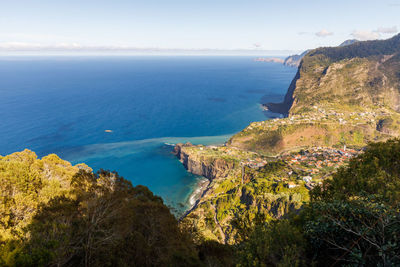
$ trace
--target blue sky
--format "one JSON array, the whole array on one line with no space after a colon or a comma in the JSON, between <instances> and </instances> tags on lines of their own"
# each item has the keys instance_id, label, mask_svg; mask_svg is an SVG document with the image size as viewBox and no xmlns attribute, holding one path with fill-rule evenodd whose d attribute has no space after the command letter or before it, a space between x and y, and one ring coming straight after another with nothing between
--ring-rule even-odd
<instances>
[{"instance_id":1,"label":"blue sky","mask_svg":"<svg viewBox=\"0 0 400 267\"><path fill-rule=\"evenodd\" d=\"M366 39L387 38L393 36L400 28L400 0L338 0L334 1L300 0L148 0L139 1L128 0L1 0L0 17L0 49L6 50L30 48L39 50L54 49L82 49L93 50L126 48L189 49L216 49L283 50L299 51L320 46L336 45L349 38Z\"/></svg>"}]
</instances>

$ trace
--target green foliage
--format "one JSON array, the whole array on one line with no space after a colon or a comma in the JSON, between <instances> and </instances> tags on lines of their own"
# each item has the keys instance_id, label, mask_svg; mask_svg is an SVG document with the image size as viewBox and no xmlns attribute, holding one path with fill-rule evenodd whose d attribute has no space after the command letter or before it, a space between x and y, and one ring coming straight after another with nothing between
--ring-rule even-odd
<instances>
[{"instance_id":1,"label":"green foliage","mask_svg":"<svg viewBox=\"0 0 400 267\"><path fill-rule=\"evenodd\" d=\"M398 208L393 208L380 202L380 200L372 196L368 196L354 200L346 201L336 200L328 202L319 201L311 203L308 213L309 218L307 218L304 228L305 234L309 239L316 256L320 262L333 263L345 262L359 266L365 265L372 266L398 266L400 263L399 253L400 249L400 216L398 212Z\"/></svg>"},{"instance_id":2,"label":"green foliage","mask_svg":"<svg viewBox=\"0 0 400 267\"><path fill-rule=\"evenodd\" d=\"M325 181L321 187L317 187L311 192L312 200L305 208L302 213L303 219L302 223L305 235L308 239L314 255L321 262L337 263L341 264L346 263L359 266L363 265L372 266L396 266L400 264L399 252L400 248L400 217L399 213L400 185L400 140L395 139L382 143L375 143L368 145L364 153L351 161L348 167L339 169L332 179Z\"/></svg>"},{"instance_id":3,"label":"green foliage","mask_svg":"<svg viewBox=\"0 0 400 267\"><path fill-rule=\"evenodd\" d=\"M54 155L38 160L33 152L25 151L0 158L0 175L5 178L2 188L2 215L0 247L0 265L9 266L165 266L191 266L200 264L195 246L189 235L178 228L178 223L160 198L154 195L144 186L133 187L131 183L114 173L101 170L97 174L72 166ZM45 190L46 198L42 199L42 191ZM47 170L47 176L43 175L43 169ZM25 217L16 216L25 213ZM23 199L26 202L20 202L19 198Z\"/></svg>"},{"instance_id":4,"label":"green foliage","mask_svg":"<svg viewBox=\"0 0 400 267\"><path fill-rule=\"evenodd\" d=\"M85 165L81 165L73 166L68 162L62 160L55 155L49 155L41 159L37 159L36 153L26 150L0 158L0 172L1 178L0 189L1 193L0 198L0 240L3 239L13 238L22 234L22 230L30 221L37 210L38 206L43 203L47 203L52 197L60 196L68 193L73 175L81 169L91 170Z\"/></svg>"},{"instance_id":5,"label":"green foliage","mask_svg":"<svg viewBox=\"0 0 400 267\"><path fill-rule=\"evenodd\" d=\"M268 150L274 152L279 150L282 145L282 136L279 132L275 131L260 131L255 137L255 139L250 141L250 146L251 150L255 151L259 151Z\"/></svg>"},{"instance_id":6,"label":"green foliage","mask_svg":"<svg viewBox=\"0 0 400 267\"><path fill-rule=\"evenodd\" d=\"M331 180L325 181L322 187L316 187L312 192L312 198L310 202L304 205L299 215L289 214L288 219L273 221L267 225L258 223L242 232L244 241L239 247L239 261L242 266L338 266L400 266L400 234L399 178L400 168L400 140L391 140L384 143L370 144L363 154L352 160L349 166L340 169Z\"/></svg>"},{"instance_id":7,"label":"green foliage","mask_svg":"<svg viewBox=\"0 0 400 267\"><path fill-rule=\"evenodd\" d=\"M299 266L305 264L305 252L306 242L300 230L293 225L290 221L283 219L282 220L274 221L266 225L257 225L250 235L248 240L239 245L239 262L238 266Z\"/></svg>"},{"instance_id":8,"label":"green foliage","mask_svg":"<svg viewBox=\"0 0 400 267\"><path fill-rule=\"evenodd\" d=\"M69 164L52 155L39 161L34 154L28 151L0 158L0 173L4 180L2 184L1 207L0 266L7 266L201 266L314 266L338 265L363 266L400 266L400 247L400 140L396 139L381 143L367 145L364 153L353 159L347 167L340 168L333 177L311 191L311 202L303 203L309 199L303 186L287 189L279 179L287 176L288 168L284 162L278 161L269 163L259 170L246 169L251 180L243 184L227 179L216 196L200 204L203 214L190 214L195 222L202 223L210 235L217 236L222 231L237 240L236 245L226 245L196 236L196 226L184 219L181 227L160 198L153 195L146 187L133 185L115 173L103 171L96 173Z\"/></svg>"},{"instance_id":9,"label":"green foliage","mask_svg":"<svg viewBox=\"0 0 400 267\"><path fill-rule=\"evenodd\" d=\"M361 42L357 42L351 45L345 46L320 48L310 51L305 57L310 57L323 56L327 58L332 61L338 61L349 58L362 58L374 56L385 55L390 55L395 53L400 50L400 35L397 35L387 40L380 40Z\"/></svg>"},{"instance_id":10,"label":"green foliage","mask_svg":"<svg viewBox=\"0 0 400 267\"><path fill-rule=\"evenodd\" d=\"M234 248L232 246L224 245L212 240L208 240L201 243L198 247L200 260L207 266L222 266L220 267L234 266L236 260Z\"/></svg>"}]
</instances>

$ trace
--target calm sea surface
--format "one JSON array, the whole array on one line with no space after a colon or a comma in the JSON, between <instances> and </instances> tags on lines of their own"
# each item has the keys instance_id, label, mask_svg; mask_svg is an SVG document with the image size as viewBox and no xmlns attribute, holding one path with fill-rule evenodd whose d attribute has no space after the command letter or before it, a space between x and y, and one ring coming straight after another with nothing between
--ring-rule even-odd
<instances>
[{"instance_id":1,"label":"calm sea surface","mask_svg":"<svg viewBox=\"0 0 400 267\"><path fill-rule=\"evenodd\" d=\"M273 116L262 111L259 101L281 101L297 69L273 63L254 62L251 57L36 57L23 57L13 58L1 57L0 62L0 156L28 148L33 150L41 157L50 153L56 153L61 157L74 163L84 162L96 170L100 168L114 170L134 184L144 184L154 192L163 197L166 203L180 210L187 208L189 197L199 178L189 174L171 153L172 148L169 144L190 141L194 143L213 144L223 143L233 134L239 131L253 121L261 121Z\"/></svg>"}]
</instances>

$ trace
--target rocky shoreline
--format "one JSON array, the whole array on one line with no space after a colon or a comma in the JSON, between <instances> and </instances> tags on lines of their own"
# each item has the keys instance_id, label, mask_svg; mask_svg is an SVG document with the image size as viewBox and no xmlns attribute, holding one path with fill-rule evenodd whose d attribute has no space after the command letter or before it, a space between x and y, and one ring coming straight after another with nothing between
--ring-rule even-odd
<instances>
[{"instance_id":1,"label":"rocky shoreline","mask_svg":"<svg viewBox=\"0 0 400 267\"><path fill-rule=\"evenodd\" d=\"M230 171L235 168L235 164L219 158L217 157L205 157L199 156L194 153L191 153L191 149L197 150L198 148L201 150L203 146L196 146L190 143L183 144L178 142L175 146L172 152L179 160L183 165L187 171L193 174L201 176L205 178L204 181L200 181L198 185L189 198L191 208L184 213L181 217L180 220L186 217L189 213L195 209L202 199L212 187L212 181L215 179L223 178L228 176Z\"/></svg>"},{"instance_id":2,"label":"rocky shoreline","mask_svg":"<svg viewBox=\"0 0 400 267\"><path fill-rule=\"evenodd\" d=\"M187 215L195 209L200 202L202 198L209 189L211 187L209 187L211 183L208 179L203 179L205 180L201 181L198 183L196 188L190 196L189 198L189 202L191 206L188 210L183 213L179 219L179 221L183 220Z\"/></svg>"}]
</instances>

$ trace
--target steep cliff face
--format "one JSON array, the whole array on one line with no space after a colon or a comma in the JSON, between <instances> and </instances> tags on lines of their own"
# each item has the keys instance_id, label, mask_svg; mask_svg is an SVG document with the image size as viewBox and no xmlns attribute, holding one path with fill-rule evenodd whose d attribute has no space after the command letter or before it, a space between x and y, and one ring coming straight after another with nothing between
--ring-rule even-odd
<instances>
[{"instance_id":1,"label":"steep cliff face","mask_svg":"<svg viewBox=\"0 0 400 267\"><path fill-rule=\"evenodd\" d=\"M264 105L272 111L284 114L287 118L279 120L252 124L244 130L231 138L228 144L242 149L272 154L295 148L311 146L339 146L343 144L361 146L365 145L370 141L384 140L391 137L399 136L400 130L400 34L387 40L356 42L337 47L321 48L310 51L304 57L282 103L269 103Z\"/></svg>"},{"instance_id":2,"label":"steep cliff face","mask_svg":"<svg viewBox=\"0 0 400 267\"><path fill-rule=\"evenodd\" d=\"M293 103L293 94L296 88L297 81L300 79L300 71L298 70L295 76L290 85L282 103L269 103L263 104L263 106L272 112L276 113L280 113L286 116L289 114L289 111Z\"/></svg>"},{"instance_id":3,"label":"steep cliff face","mask_svg":"<svg viewBox=\"0 0 400 267\"><path fill-rule=\"evenodd\" d=\"M400 76L400 34L390 39L386 40L359 42L354 42L336 47L319 48L308 52L304 57L282 103L270 103L266 105L270 110L288 115L308 112L313 105L321 105L339 108L343 107L362 108L386 107L395 111L399 111L400 96L399 92Z\"/></svg>"},{"instance_id":4,"label":"steep cliff face","mask_svg":"<svg viewBox=\"0 0 400 267\"><path fill-rule=\"evenodd\" d=\"M284 100L293 99L289 114L296 114L308 112L311 107L316 105L341 109L346 108L353 109L368 109L385 108L394 111L399 110L400 62L400 34L390 39L381 41L357 42L347 46L315 49L305 56L299 68L299 75L297 75L294 90L289 90Z\"/></svg>"},{"instance_id":5,"label":"steep cliff face","mask_svg":"<svg viewBox=\"0 0 400 267\"><path fill-rule=\"evenodd\" d=\"M297 55L292 55L286 58L283 63L286 66L294 67L298 67L299 66L302 59L310 50L307 50L302 53Z\"/></svg>"},{"instance_id":6,"label":"steep cliff face","mask_svg":"<svg viewBox=\"0 0 400 267\"><path fill-rule=\"evenodd\" d=\"M210 180L227 177L230 173L236 166L236 161L228 160L213 156L212 154L198 153L202 151L195 146L189 143L186 144L177 144L174 148L173 152L179 159L187 170L192 173L198 175L203 176Z\"/></svg>"}]
</instances>

